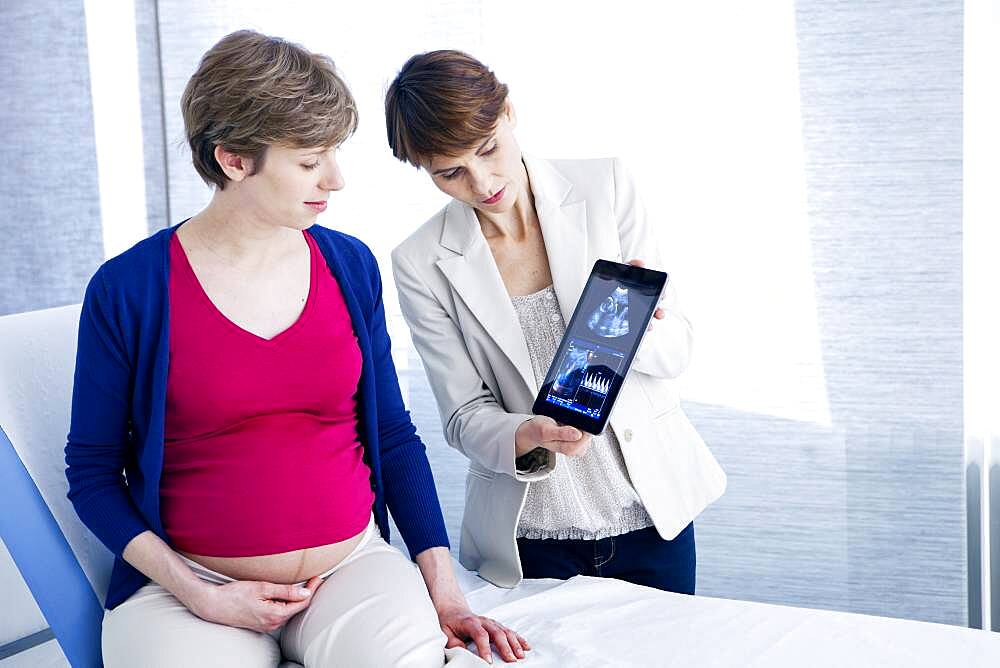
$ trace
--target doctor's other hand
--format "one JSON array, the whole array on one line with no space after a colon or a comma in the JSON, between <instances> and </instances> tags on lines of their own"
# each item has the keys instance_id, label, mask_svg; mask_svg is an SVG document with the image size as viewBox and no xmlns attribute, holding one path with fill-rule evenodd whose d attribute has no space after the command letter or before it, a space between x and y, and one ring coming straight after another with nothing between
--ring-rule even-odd
<instances>
[{"instance_id":1,"label":"doctor's other hand","mask_svg":"<svg viewBox=\"0 0 1000 668\"><path fill-rule=\"evenodd\" d=\"M659 320L665 318L665 313L662 308L658 307L654 310L653 318ZM627 264L638 267L645 267L644 261L637 259L632 259L627 262ZM646 330L651 331L653 325L652 320ZM662 300L662 296L661 294L660 300Z\"/></svg>"},{"instance_id":2,"label":"doctor's other hand","mask_svg":"<svg viewBox=\"0 0 1000 668\"><path fill-rule=\"evenodd\" d=\"M516 455L520 456L539 447L569 456L582 456L587 450L592 439L591 435L571 426L561 425L551 418L546 416L536 416L520 424L515 433L515 445Z\"/></svg>"}]
</instances>

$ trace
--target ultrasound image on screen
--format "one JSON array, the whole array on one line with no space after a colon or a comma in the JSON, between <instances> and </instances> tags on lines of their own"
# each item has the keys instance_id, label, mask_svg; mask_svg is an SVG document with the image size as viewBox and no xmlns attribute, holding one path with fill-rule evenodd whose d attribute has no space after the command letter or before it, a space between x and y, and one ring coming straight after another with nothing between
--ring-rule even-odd
<instances>
[{"instance_id":1,"label":"ultrasound image on screen","mask_svg":"<svg viewBox=\"0 0 1000 668\"><path fill-rule=\"evenodd\" d=\"M620 286L614 288L610 295L593 310L588 321L588 328L599 336L607 338L616 338L627 335L630 331L628 317L628 289Z\"/></svg>"},{"instance_id":2,"label":"ultrasound image on screen","mask_svg":"<svg viewBox=\"0 0 1000 668\"><path fill-rule=\"evenodd\" d=\"M644 329L644 320L659 296L658 290L633 284L626 284L613 278L595 275L591 279L578 305L559 360L555 360L546 382L552 382L544 396L547 402L578 412L596 420L601 418L609 393L613 393L615 385L623 380L626 359Z\"/></svg>"},{"instance_id":3,"label":"ultrasound image on screen","mask_svg":"<svg viewBox=\"0 0 1000 668\"><path fill-rule=\"evenodd\" d=\"M561 360L550 390L546 398L552 403L563 406L592 417L599 416L616 375L624 361L624 354L620 351L580 339L571 339Z\"/></svg>"}]
</instances>

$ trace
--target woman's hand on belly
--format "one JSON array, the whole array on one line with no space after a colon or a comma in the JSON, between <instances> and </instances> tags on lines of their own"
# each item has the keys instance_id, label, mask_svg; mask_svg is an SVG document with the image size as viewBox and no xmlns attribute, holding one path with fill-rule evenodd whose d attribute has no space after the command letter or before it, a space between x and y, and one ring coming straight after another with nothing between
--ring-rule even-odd
<instances>
[{"instance_id":1,"label":"woman's hand on belly","mask_svg":"<svg viewBox=\"0 0 1000 668\"><path fill-rule=\"evenodd\" d=\"M303 582L327 571L343 561L361 541L364 535L363 531L349 539L325 545L275 554L243 557L214 557L181 552L185 556L207 568L239 581L257 581L281 584L289 584Z\"/></svg>"},{"instance_id":2,"label":"woman's hand on belly","mask_svg":"<svg viewBox=\"0 0 1000 668\"><path fill-rule=\"evenodd\" d=\"M290 618L308 607L312 599L312 595L324 581L318 577L313 577L303 586L257 581L237 581L205 588L190 606L194 613L205 620L224 625L249 629L260 632L271 632L283 626Z\"/></svg>"},{"instance_id":3,"label":"woman's hand on belly","mask_svg":"<svg viewBox=\"0 0 1000 668\"><path fill-rule=\"evenodd\" d=\"M133 538L126 546L122 556L131 565L175 596L184 606L203 619L226 625L268 631L278 628L294 615L308 607L312 599L312 593L323 583L320 577L311 577L304 585L278 584L271 581L238 581L220 585L199 577L189 565L157 535L148 530Z\"/></svg>"}]
</instances>

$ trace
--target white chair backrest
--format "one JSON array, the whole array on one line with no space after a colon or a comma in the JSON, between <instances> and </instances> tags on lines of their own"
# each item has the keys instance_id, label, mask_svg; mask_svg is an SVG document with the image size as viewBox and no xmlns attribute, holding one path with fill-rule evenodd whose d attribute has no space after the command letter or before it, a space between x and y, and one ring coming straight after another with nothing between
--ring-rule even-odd
<instances>
[{"instance_id":1,"label":"white chair backrest","mask_svg":"<svg viewBox=\"0 0 1000 668\"><path fill-rule=\"evenodd\" d=\"M81 522L67 497L68 485L65 475L64 449L70 422L71 397L75 362L80 304L0 317L0 422L76 556L101 602L105 597L114 557Z\"/></svg>"}]
</instances>

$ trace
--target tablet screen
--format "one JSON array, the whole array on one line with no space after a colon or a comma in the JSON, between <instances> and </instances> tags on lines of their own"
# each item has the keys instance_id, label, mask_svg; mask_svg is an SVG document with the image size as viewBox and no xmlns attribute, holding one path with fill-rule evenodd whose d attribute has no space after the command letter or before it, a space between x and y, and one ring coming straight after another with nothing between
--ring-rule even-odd
<instances>
[{"instance_id":1,"label":"tablet screen","mask_svg":"<svg viewBox=\"0 0 1000 668\"><path fill-rule=\"evenodd\" d=\"M547 414L561 421L590 431L602 429L657 303L666 279L665 273L603 261L598 261L583 292L536 401L536 413Z\"/></svg>"}]
</instances>

